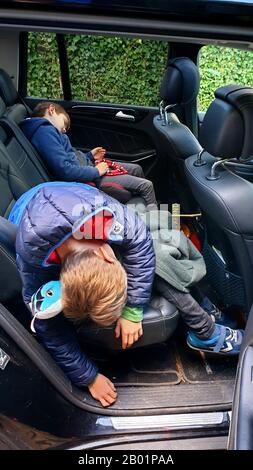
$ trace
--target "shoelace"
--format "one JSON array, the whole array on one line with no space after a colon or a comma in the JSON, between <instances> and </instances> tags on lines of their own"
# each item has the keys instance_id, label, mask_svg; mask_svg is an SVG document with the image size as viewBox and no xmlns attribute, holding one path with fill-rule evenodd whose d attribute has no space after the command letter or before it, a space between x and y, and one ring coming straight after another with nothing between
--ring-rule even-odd
<instances>
[{"instance_id":1,"label":"shoelace","mask_svg":"<svg viewBox=\"0 0 253 470\"><path fill-rule=\"evenodd\" d=\"M217 309L213 304L213 308L210 312L211 317L218 320L222 319L222 315L223 315L221 310Z\"/></svg>"},{"instance_id":2,"label":"shoelace","mask_svg":"<svg viewBox=\"0 0 253 470\"><path fill-rule=\"evenodd\" d=\"M226 340L234 341L237 342L238 340L238 334L237 330L233 330L229 328L230 332L230 334L227 338L226 336Z\"/></svg>"},{"instance_id":3,"label":"shoelace","mask_svg":"<svg viewBox=\"0 0 253 470\"><path fill-rule=\"evenodd\" d=\"M238 331L236 330L232 330L231 328L227 327L222 327L221 325L221 333L216 345L215 344L214 351L214 352L218 352L222 350L224 346L224 341L236 342L237 344L238 338ZM229 333L227 336L227 332Z\"/></svg>"}]
</instances>

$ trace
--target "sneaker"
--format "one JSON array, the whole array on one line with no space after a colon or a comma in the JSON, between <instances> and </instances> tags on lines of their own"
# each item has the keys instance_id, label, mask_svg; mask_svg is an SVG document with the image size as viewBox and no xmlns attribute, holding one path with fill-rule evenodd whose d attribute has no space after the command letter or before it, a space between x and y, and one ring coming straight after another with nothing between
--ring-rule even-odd
<instances>
[{"instance_id":1,"label":"sneaker","mask_svg":"<svg viewBox=\"0 0 253 470\"><path fill-rule=\"evenodd\" d=\"M203 301L199 304L211 317L216 324L218 324L226 326L230 328L235 329L237 328L237 321L224 312L223 312L214 304L207 298L209 297L204 297Z\"/></svg>"},{"instance_id":2,"label":"sneaker","mask_svg":"<svg viewBox=\"0 0 253 470\"><path fill-rule=\"evenodd\" d=\"M189 347L195 350L217 354L222 355L237 355L239 354L244 332L243 330L234 330L228 327L222 325L216 324L214 332L210 338L206 340L203 340L197 337L193 331L189 331L187 338L187 343Z\"/></svg>"}]
</instances>

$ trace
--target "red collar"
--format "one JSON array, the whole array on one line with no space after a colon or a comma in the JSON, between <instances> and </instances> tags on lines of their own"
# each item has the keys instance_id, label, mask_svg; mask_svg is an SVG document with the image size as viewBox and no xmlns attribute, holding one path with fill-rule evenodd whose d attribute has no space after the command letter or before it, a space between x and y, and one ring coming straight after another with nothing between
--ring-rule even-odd
<instances>
[{"instance_id":1,"label":"red collar","mask_svg":"<svg viewBox=\"0 0 253 470\"><path fill-rule=\"evenodd\" d=\"M83 237L87 239L108 240L108 233L111 227L112 223L112 214L107 213L102 211L88 219L79 229L83 234ZM61 259L58 254L56 248L49 256L46 261L46 264L52 264L61 265Z\"/></svg>"}]
</instances>

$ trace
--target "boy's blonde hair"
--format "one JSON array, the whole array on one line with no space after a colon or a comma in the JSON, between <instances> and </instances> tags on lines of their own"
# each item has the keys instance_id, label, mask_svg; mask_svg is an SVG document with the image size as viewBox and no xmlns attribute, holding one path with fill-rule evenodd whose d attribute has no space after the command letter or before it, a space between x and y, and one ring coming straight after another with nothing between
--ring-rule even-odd
<instances>
[{"instance_id":1,"label":"boy's blonde hair","mask_svg":"<svg viewBox=\"0 0 253 470\"><path fill-rule=\"evenodd\" d=\"M79 252L73 252L68 255L63 262L60 276L62 285L62 299L64 316L74 321L78 321L89 317L95 322L100 325L109 326L119 318L126 301L127 281L126 273L117 259L112 263L106 261L95 254L93 250L87 250Z\"/></svg>"},{"instance_id":2,"label":"boy's blonde hair","mask_svg":"<svg viewBox=\"0 0 253 470\"><path fill-rule=\"evenodd\" d=\"M49 106L54 106L56 114L62 114L65 116L66 120L66 131L69 129L70 125L70 118L68 114L64 108L60 105L56 103L45 101L46 102L41 102L37 104L33 111L31 116L34 117L44 117Z\"/></svg>"}]
</instances>

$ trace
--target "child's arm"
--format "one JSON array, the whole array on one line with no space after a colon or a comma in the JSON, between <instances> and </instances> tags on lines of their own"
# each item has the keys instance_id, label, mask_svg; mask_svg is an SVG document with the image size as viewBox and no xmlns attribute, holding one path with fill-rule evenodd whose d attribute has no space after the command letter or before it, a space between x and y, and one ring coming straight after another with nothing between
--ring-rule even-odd
<instances>
[{"instance_id":1,"label":"child's arm","mask_svg":"<svg viewBox=\"0 0 253 470\"><path fill-rule=\"evenodd\" d=\"M98 373L98 367L88 357L79 345L74 326L60 313L55 317L45 320L39 320L35 319L34 327L37 335L41 342L49 353L51 354L55 361L65 373L73 384L80 388L87 386L92 396L104 406L108 406L116 400L117 396L116 390L112 382L106 377Z\"/></svg>"},{"instance_id":2,"label":"child's arm","mask_svg":"<svg viewBox=\"0 0 253 470\"><path fill-rule=\"evenodd\" d=\"M73 181L80 182L91 181L100 177L99 171L96 167L90 166L81 166L68 140L69 145L65 148L62 143L61 136L53 126L41 126L36 133L33 139L33 144L54 176L64 181Z\"/></svg>"},{"instance_id":3,"label":"child's arm","mask_svg":"<svg viewBox=\"0 0 253 470\"><path fill-rule=\"evenodd\" d=\"M118 321L116 326L115 333L116 337L122 336L122 349L129 347L141 337L143 333L142 327L143 307L149 303L155 271L155 256L152 239L148 229L142 220L130 209L124 206L125 218L125 230L124 239L122 245L122 259L123 265L127 273L128 284L127 299L127 304L123 310L121 317Z\"/></svg>"},{"instance_id":4,"label":"child's arm","mask_svg":"<svg viewBox=\"0 0 253 470\"><path fill-rule=\"evenodd\" d=\"M56 362L66 374L74 385L81 387L87 386L94 380L98 373L98 368L86 355L81 349L78 342L73 324L60 313L56 316L52 318L44 320L35 319L34 326L36 334L40 341L46 349L52 356Z\"/></svg>"},{"instance_id":5,"label":"child's arm","mask_svg":"<svg viewBox=\"0 0 253 470\"><path fill-rule=\"evenodd\" d=\"M61 313L52 318L44 320L35 319L34 326L37 336L45 348L51 355L55 361L68 377L72 383L78 387L82 387L87 386L93 398L99 400L103 407L111 404L115 401L117 396L114 385L108 378L99 374L97 366L91 361L80 347L73 324L69 321ZM23 261L21 257L17 257L17 262L23 285L23 297L26 304L29 305L33 293L40 287L54 277L50 268L46 269L40 268L36 268Z\"/></svg>"},{"instance_id":6,"label":"child's arm","mask_svg":"<svg viewBox=\"0 0 253 470\"><path fill-rule=\"evenodd\" d=\"M127 291L127 306L132 307L140 307L142 308L149 303L150 299L155 272L155 255L152 237L145 223L141 220L137 214L126 206L123 206L125 215L125 230L124 239L122 243L122 248L121 252L123 265L127 273L128 286Z\"/></svg>"}]
</instances>

